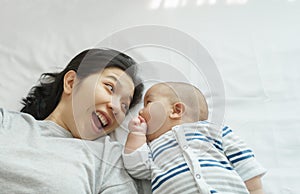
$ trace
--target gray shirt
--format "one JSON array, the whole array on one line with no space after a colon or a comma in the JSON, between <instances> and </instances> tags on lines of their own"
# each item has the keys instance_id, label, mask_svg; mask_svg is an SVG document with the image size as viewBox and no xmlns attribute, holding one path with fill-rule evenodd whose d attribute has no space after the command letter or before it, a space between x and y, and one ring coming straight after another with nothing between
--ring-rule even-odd
<instances>
[{"instance_id":1,"label":"gray shirt","mask_svg":"<svg viewBox=\"0 0 300 194\"><path fill-rule=\"evenodd\" d=\"M55 194L59 193L68 194L101 193L101 194L116 193L132 194L137 193L135 182L127 173L124 169L121 156L122 146L118 143L111 140L109 136L102 137L94 141L90 141L73 138L70 132L50 121L37 121L32 116L23 113L7 111L0 108L0 193L40 193Z\"/></svg>"}]
</instances>

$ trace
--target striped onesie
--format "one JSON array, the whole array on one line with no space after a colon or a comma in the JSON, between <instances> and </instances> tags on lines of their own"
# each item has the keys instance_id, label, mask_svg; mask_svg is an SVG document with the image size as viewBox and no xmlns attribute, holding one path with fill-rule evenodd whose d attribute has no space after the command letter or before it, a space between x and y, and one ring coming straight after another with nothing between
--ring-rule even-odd
<instances>
[{"instance_id":1,"label":"striped onesie","mask_svg":"<svg viewBox=\"0 0 300 194\"><path fill-rule=\"evenodd\" d=\"M139 179L151 179L152 189L152 193L166 194L177 193L198 193L209 194L214 193L231 194L235 193L240 194L244 194L249 193L243 182L259 175L263 175L266 171L256 160L251 149L248 148L245 143L236 136L229 127L219 127L207 121L200 121L195 123L189 123L175 126L169 131L159 137L148 144L145 144L137 150L129 154L123 154L125 167L132 176Z\"/></svg>"}]
</instances>

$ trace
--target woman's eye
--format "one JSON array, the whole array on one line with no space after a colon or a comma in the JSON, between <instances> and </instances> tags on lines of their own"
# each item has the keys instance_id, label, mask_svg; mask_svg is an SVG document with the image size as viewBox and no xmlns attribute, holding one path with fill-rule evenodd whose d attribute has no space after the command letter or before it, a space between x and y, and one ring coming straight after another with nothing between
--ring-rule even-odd
<instances>
[{"instance_id":1,"label":"woman's eye","mask_svg":"<svg viewBox=\"0 0 300 194\"><path fill-rule=\"evenodd\" d=\"M112 84L105 84L111 92L114 92L114 88Z\"/></svg>"},{"instance_id":2,"label":"woman's eye","mask_svg":"<svg viewBox=\"0 0 300 194\"><path fill-rule=\"evenodd\" d=\"M127 104L123 103L122 106L122 108L125 113L129 110L129 106Z\"/></svg>"}]
</instances>

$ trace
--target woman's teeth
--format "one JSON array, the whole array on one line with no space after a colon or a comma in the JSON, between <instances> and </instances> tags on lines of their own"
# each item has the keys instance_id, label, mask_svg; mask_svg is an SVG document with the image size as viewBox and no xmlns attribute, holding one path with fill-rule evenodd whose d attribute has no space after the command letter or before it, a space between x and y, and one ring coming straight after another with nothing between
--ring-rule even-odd
<instances>
[{"instance_id":1,"label":"woman's teeth","mask_svg":"<svg viewBox=\"0 0 300 194\"><path fill-rule=\"evenodd\" d=\"M100 113L96 112L96 114L103 127L105 127L108 123L108 121L105 116Z\"/></svg>"}]
</instances>

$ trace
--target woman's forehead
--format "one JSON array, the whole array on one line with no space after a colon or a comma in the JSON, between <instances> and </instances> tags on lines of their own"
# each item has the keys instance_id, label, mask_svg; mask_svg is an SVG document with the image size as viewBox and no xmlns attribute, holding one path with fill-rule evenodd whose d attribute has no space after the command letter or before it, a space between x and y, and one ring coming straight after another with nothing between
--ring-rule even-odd
<instances>
[{"instance_id":1,"label":"woman's forehead","mask_svg":"<svg viewBox=\"0 0 300 194\"><path fill-rule=\"evenodd\" d=\"M101 76L102 77L110 78L117 82L121 83L122 86L123 82L128 82L133 84L131 85L134 85L133 82L132 78L123 70L119 68L115 67L110 67L106 68L102 71Z\"/></svg>"},{"instance_id":2,"label":"woman's forehead","mask_svg":"<svg viewBox=\"0 0 300 194\"><path fill-rule=\"evenodd\" d=\"M114 67L111 67L104 69L102 73L101 74L101 79L109 79L115 83L118 88L118 91L121 91L126 93L130 95L132 95L133 91L134 91L134 84L132 79L126 72L121 69ZM130 92L131 90L132 92Z\"/></svg>"},{"instance_id":3,"label":"woman's forehead","mask_svg":"<svg viewBox=\"0 0 300 194\"><path fill-rule=\"evenodd\" d=\"M107 76L105 75L113 74L118 77L120 77L124 75L128 76L129 78L129 75L123 70L117 67L108 67L104 69L103 69L101 73L101 75Z\"/></svg>"}]
</instances>

